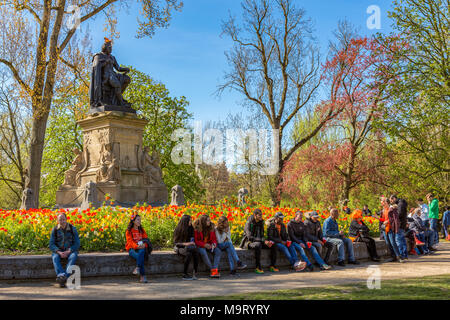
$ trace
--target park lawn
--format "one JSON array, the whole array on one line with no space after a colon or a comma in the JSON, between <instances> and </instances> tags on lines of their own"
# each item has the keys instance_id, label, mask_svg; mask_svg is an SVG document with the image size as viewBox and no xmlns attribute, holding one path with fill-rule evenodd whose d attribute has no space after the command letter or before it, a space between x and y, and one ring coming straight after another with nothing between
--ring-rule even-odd
<instances>
[{"instance_id":1,"label":"park lawn","mask_svg":"<svg viewBox=\"0 0 450 320\"><path fill-rule=\"evenodd\" d=\"M288 290L284 290L238 294L226 296L207 297L195 299L196 300L281 300L450 300L450 274L435 276L429 276L421 278L416 278L393 280L381 281L381 289L377 290L369 290L365 283L318 287L310 287Z\"/></svg>"}]
</instances>

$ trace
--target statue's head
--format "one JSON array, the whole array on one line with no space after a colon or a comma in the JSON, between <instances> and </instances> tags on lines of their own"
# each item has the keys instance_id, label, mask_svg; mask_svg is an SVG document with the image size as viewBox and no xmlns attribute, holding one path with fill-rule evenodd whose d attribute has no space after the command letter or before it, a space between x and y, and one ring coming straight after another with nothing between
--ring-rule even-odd
<instances>
[{"instance_id":1,"label":"statue's head","mask_svg":"<svg viewBox=\"0 0 450 320\"><path fill-rule=\"evenodd\" d=\"M105 37L105 41L103 45L102 46L102 52L106 54L111 54L112 52L112 41Z\"/></svg>"}]
</instances>

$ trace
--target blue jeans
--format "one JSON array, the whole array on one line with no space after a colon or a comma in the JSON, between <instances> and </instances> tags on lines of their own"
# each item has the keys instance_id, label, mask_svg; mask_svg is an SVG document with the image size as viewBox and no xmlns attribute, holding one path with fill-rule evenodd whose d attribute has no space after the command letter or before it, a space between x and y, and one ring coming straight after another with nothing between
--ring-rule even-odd
<instances>
[{"instance_id":1,"label":"blue jeans","mask_svg":"<svg viewBox=\"0 0 450 320\"><path fill-rule=\"evenodd\" d=\"M426 245L425 233L418 233L420 234L416 234L417 239L420 241L424 242L425 244L424 246L417 246L417 248L420 253L421 254L430 252L429 251L427 245Z\"/></svg>"},{"instance_id":2,"label":"blue jeans","mask_svg":"<svg viewBox=\"0 0 450 320\"><path fill-rule=\"evenodd\" d=\"M301 246L301 245L295 242L292 242L291 247L293 247L298 251L300 255L302 260L307 263L307 266L313 265L312 264L307 257L304 250Z\"/></svg>"},{"instance_id":3,"label":"blue jeans","mask_svg":"<svg viewBox=\"0 0 450 320\"><path fill-rule=\"evenodd\" d=\"M404 230L399 228L397 233L395 233L395 242L397 245L398 250L401 258L406 258L408 257L407 246Z\"/></svg>"},{"instance_id":4,"label":"blue jeans","mask_svg":"<svg viewBox=\"0 0 450 320\"><path fill-rule=\"evenodd\" d=\"M67 261L66 270L64 270L61 264L61 257L56 253L52 253L52 259L54 268L57 276L63 275L67 277L71 276L70 275L67 271L69 270L70 266L74 265L76 261L78 256L78 252L74 251L76 252L73 252L68 256Z\"/></svg>"},{"instance_id":5,"label":"blue jeans","mask_svg":"<svg viewBox=\"0 0 450 320\"><path fill-rule=\"evenodd\" d=\"M430 228L432 232L431 237L432 240L431 241L432 245L439 243L438 225L438 219L436 219L432 218L431 220L430 218Z\"/></svg>"},{"instance_id":6,"label":"blue jeans","mask_svg":"<svg viewBox=\"0 0 450 320\"><path fill-rule=\"evenodd\" d=\"M393 232L391 231L390 230L387 234L385 231L383 231L384 237L387 245L390 250L391 256L395 259L399 257L400 255L399 250L395 241L395 236Z\"/></svg>"},{"instance_id":7,"label":"blue jeans","mask_svg":"<svg viewBox=\"0 0 450 320\"><path fill-rule=\"evenodd\" d=\"M307 248L304 250L308 250L313 257L316 262L321 266L325 265L326 264L323 259L322 259L315 246L313 245L312 244L311 248L305 247Z\"/></svg>"},{"instance_id":8,"label":"blue jeans","mask_svg":"<svg viewBox=\"0 0 450 320\"><path fill-rule=\"evenodd\" d=\"M130 249L129 251L129 255L137 261L137 266L139 269L139 274L141 275L145 275L144 261L145 257L145 250L147 249L141 249L133 250L135 249Z\"/></svg>"},{"instance_id":9,"label":"blue jeans","mask_svg":"<svg viewBox=\"0 0 450 320\"><path fill-rule=\"evenodd\" d=\"M276 245L279 251L283 252L283 253L289 261L292 266L298 261L298 259L296 251L294 247L291 243L291 245L289 248L281 243L276 243Z\"/></svg>"},{"instance_id":10,"label":"blue jeans","mask_svg":"<svg viewBox=\"0 0 450 320\"><path fill-rule=\"evenodd\" d=\"M208 256L208 252L212 252L209 250L204 249L206 248L198 248L198 251L200 255L202 258L203 262L207 265L209 269L218 269L222 252L217 246L213 251L214 258L213 260L213 264L211 264L211 262Z\"/></svg>"},{"instance_id":11,"label":"blue jeans","mask_svg":"<svg viewBox=\"0 0 450 320\"><path fill-rule=\"evenodd\" d=\"M347 249L348 253L348 260L351 261L355 261L353 247L352 241L348 238L342 238L344 239L338 238L327 238L326 240L333 244L337 246L338 252L338 262L346 260L345 259L345 252L344 245Z\"/></svg>"},{"instance_id":12,"label":"blue jeans","mask_svg":"<svg viewBox=\"0 0 450 320\"><path fill-rule=\"evenodd\" d=\"M218 244L218 248L223 251L226 251L228 256L229 266L230 264L230 270L235 270L235 262L237 263L239 260L239 258L231 241L227 241L227 242L220 243Z\"/></svg>"}]
</instances>

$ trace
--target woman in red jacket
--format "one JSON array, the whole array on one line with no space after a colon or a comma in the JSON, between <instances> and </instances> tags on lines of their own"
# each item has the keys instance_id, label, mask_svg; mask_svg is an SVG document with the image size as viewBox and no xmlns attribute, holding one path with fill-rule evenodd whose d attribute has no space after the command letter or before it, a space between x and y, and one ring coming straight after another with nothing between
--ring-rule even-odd
<instances>
[{"instance_id":1,"label":"woman in red jacket","mask_svg":"<svg viewBox=\"0 0 450 320\"><path fill-rule=\"evenodd\" d=\"M133 215L130 220L126 233L126 249L131 257L137 260L137 266L133 274L140 274L140 282L145 283L149 282L146 280L144 265L146 248L148 247L148 237L145 231L141 226L141 217L138 215Z\"/></svg>"},{"instance_id":2,"label":"woman in red jacket","mask_svg":"<svg viewBox=\"0 0 450 320\"><path fill-rule=\"evenodd\" d=\"M218 267L220 260L221 254L221 250L217 246L217 242L216 238L214 225L211 221L208 215L204 214L199 217L195 221L193 225L194 229L194 239L199 253L202 258L203 262L207 265L211 272L210 276L214 278L221 277L218 271ZM208 256L208 252L212 253L214 256L213 265Z\"/></svg>"}]
</instances>

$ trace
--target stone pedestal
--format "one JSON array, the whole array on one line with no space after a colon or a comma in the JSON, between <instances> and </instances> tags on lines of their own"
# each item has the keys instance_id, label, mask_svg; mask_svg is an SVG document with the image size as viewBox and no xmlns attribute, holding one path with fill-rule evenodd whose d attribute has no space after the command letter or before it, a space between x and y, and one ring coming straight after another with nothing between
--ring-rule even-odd
<instances>
[{"instance_id":1,"label":"stone pedestal","mask_svg":"<svg viewBox=\"0 0 450 320\"><path fill-rule=\"evenodd\" d=\"M110 111L110 112L93 113L86 118L78 122L83 131L84 145L81 162L74 164L73 169L69 170L72 177L76 175L77 179L66 179L65 184L60 187L56 195L56 201L59 207L79 207L83 201L85 187L88 182L96 182L98 201L94 206L100 205L105 199L105 195L109 194L118 204L127 205L133 205L137 202L158 205L166 204L168 200L168 194L166 186L162 180L157 156L150 156L142 144L143 132L147 121L140 119L134 114L130 113ZM75 173L81 166L81 170Z\"/></svg>"}]
</instances>

